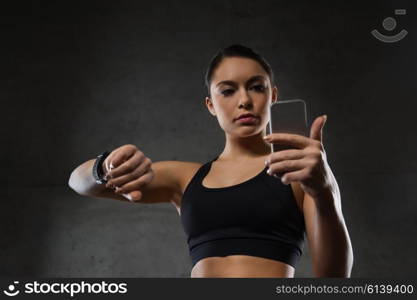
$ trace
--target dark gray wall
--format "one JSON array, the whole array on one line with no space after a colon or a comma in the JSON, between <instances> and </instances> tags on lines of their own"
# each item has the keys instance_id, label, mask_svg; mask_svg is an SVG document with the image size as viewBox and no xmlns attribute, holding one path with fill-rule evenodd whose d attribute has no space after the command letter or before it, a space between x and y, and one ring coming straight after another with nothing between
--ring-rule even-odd
<instances>
[{"instance_id":1,"label":"dark gray wall","mask_svg":"<svg viewBox=\"0 0 417 300\"><path fill-rule=\"evenodd\" d=\"M307 102L309 122L325 112L329 117L324 130L324 142L330 165L338 181L342 194L343 210L354 248L355 260L352 277L392 277L416 275L416 191L417 173L415 121L417 60L416 5L411 1L351 1L342 3L314 1L228 1L193 1L113 1L113 5L100 1L42 1L21 3L1 9L1 117L2 159L0 276L105 276L188 277L191 266L179 217L171 204L131 204L112 200L81 197L67 186L69 175L75 167L106 149L111 149L127 143L134 143L155 161L176 160L206 162L222 150L224 136L216 120L206 110L203 100L206 94L203 84L203 75L209 59L220 48L236 42L245 44L257 50L269 60L276 72L281 99L302 98ZM382 43L371 36L370 31L375 28L383 33L382 20L390 15L397 20L396 34L402 27L409 32L405 39L394 44ZM296 277L311 276L311 260L307 248L296 272ZM395 8L407 9L407 16L394 16Z\"/></svg>"}]
</instances>

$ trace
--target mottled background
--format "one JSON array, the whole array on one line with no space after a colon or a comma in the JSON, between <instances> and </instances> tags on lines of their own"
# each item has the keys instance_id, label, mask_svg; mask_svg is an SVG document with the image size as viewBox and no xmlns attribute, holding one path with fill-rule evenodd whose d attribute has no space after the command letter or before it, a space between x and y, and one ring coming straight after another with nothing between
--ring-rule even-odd
<instances>
[{"instance_id":1,"label":"mottled background","mask_svg":"<svg viewBox=\"0 0 417 300\"><path fill-rule=\"evenodd\" d=\"M416 213L417 151L415 113L417 97L416 82L417 72L416 1L294 1L230 0L200 2L194 1L30 1L1 4L0 91L2 113L1 122L1 217L0 277L41 276L188 277L191 269L186 240L177 212L171 204L135 204L107 199L82 197L69 188L68 181L71 171L85 161L93 158L105 149L112 149L127 143L134 143L154 161L173 160L205 162L221 152L224 142L224 135L217 122L208 112L203 101L206 93L202 78L209 60L217 50L234 43L242 43L257 50L270 62L276 73L281 99L301 98L307 102L309 123L324 112L329 117L324 130L324 142L330 165L340 185L344 214L354 249L353 277L383 277L416 276ZM391 36L406 28L408 35L398 43L382 43L370 34L372 28ZM296 277L312 277L310 255L306 246L304 255L296 271ZM394 16L398 26L390 32L383 28L382 20ZM406 15L394 15L394 9L407 9Z\"/></svg>"}]
</instances>

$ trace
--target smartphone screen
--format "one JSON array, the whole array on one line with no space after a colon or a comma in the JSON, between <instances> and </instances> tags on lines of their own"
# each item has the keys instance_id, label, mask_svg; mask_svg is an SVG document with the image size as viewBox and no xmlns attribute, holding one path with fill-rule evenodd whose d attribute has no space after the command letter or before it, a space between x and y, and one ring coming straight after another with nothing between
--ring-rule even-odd
<instances>
[{"instance_id":1,"label":"smartphone screen","mask_svg":"<svg viewBox=\"0 0 417 300\"><path fill-rule=\"evenodd\" d=\"M307 122L307 115L306 104L304 100L300 99L295 99L291 100L280 100L274 103L270 107L270 112L269 133L288 133L302 135L308 137ZM292 146L283 144L271 144L271 152L289 149L293 148Z\"/></svg>"}]
</instances>

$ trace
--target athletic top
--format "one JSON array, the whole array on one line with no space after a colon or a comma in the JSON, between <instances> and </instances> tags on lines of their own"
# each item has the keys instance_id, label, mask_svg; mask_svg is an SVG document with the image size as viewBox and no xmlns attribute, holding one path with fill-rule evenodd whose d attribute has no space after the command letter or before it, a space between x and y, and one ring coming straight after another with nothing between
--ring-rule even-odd
<instances>
[{"instance_id":1,"label":"athletic top","mask_svg":"<svg viewBox=\"0 0 417 300\"><path fill-rule=\"evenodd\" d=\"M241 183L231 186L216 188L207 188L201 183L211 168L211 163L216 160L219 156L201 166L190 181L184 192L181 203L181 221L187 236L187 241L193 266L202 258L215 256L240 255L248 255L272 259L283 262L295 267L301 257L305 240L305 228L304 217L297 204L290 185L283 184L281 180L266 173L267 167L254 177Z\"/></svg>"}]
</instances>

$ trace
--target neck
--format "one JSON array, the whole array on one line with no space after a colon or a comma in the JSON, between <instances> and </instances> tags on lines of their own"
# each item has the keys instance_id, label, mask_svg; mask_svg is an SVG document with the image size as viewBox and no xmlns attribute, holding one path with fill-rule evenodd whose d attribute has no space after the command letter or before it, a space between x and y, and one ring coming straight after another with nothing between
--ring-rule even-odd
<instances>
[{"instance_id":1,"label":"neck","mask_svg":"<svg viewBox=\"0 0 417 300\"><path fill-rule=\"evenodd\" d=\"M219 155L219 159L231 161L239 161L248 159L253 158L261 157L270 154L271 150L270 145L262 139L265 134L265 129L264 131L259 133L259 134L247 137L239 137L228 135L226 132L226 144L223 152Z\"/></svg>"}]
</instances>

